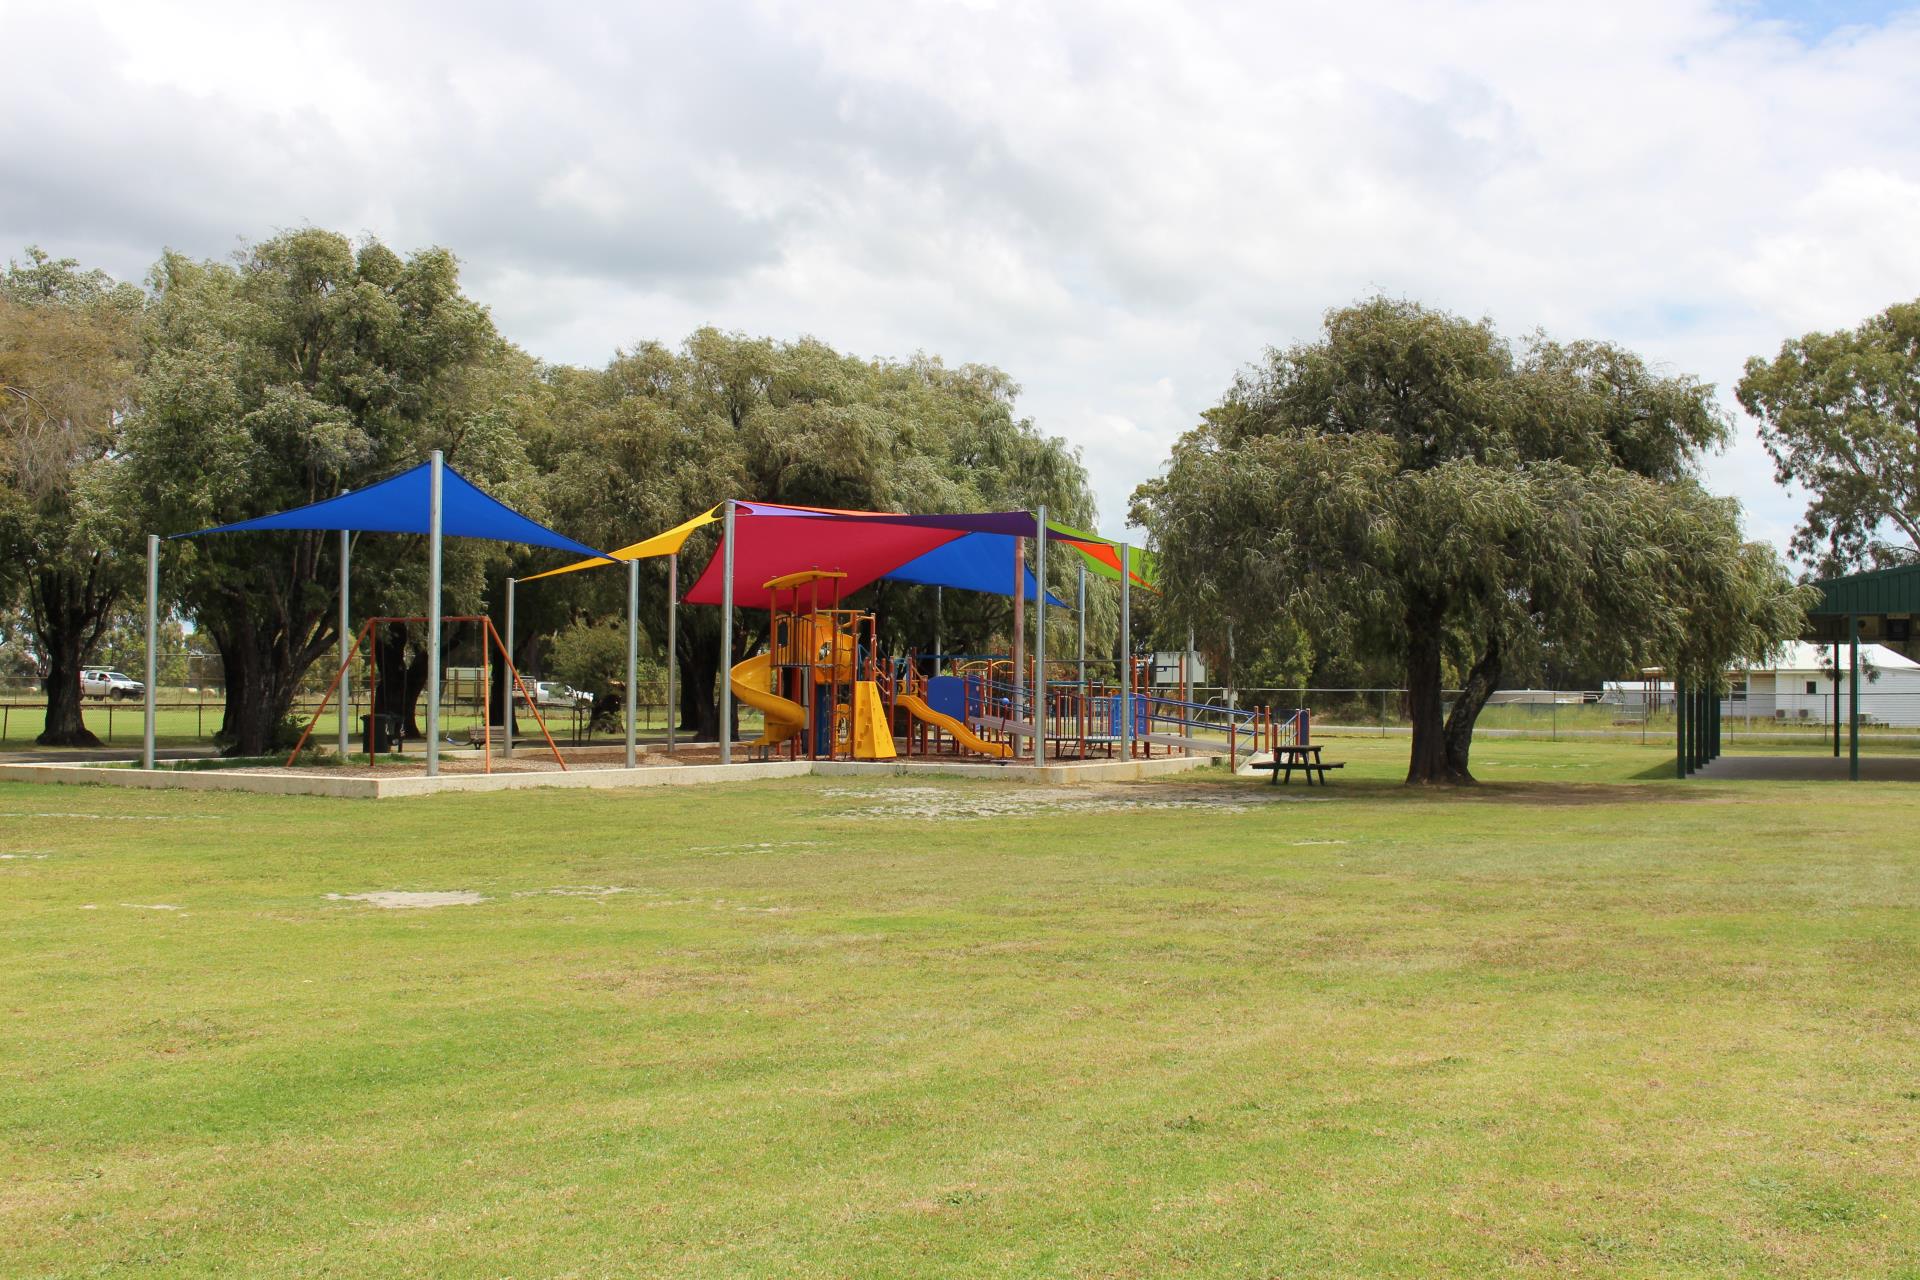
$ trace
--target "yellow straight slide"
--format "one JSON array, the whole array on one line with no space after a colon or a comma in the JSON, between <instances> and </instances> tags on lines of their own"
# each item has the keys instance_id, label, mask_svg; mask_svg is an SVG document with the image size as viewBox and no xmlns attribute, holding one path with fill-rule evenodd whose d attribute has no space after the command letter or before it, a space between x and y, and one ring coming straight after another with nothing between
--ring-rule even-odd
<instances>
[{"instance_id":1,"label":"yellow straight slide","mask_svg":"<svg viewBox=\"0 0 1920 1280\"><path fill-rule=\"evenodd\" d=\"M979 736L959 720L934 710L918 696L900 693L895 699L896 705L906 710L914 717L944 730L962 746L974 752L999 758L1011 758L1012 750L1008 744L990 741Z\"/></svg>"},{"instance_id":2,"label":"yellow straight slide","mask_svg":"<svg viewBox=\"0 0 1920 1280\"><path fill-rule=\"evenodd\" d=\"M800 704L771 692L771 654L762 653L735 665L730 672L730 685L733 697L763 712L764 729L760 737L745 746L775 746L803 732L806 719L805 710Z\"/></svg>"}]
</instances>

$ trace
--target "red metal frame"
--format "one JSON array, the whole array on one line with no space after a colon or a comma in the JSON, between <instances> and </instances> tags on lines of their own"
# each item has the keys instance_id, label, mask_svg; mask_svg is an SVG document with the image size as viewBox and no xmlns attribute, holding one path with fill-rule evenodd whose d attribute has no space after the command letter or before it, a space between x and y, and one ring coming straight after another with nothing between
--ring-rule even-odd
<instances>
[{"instance_id":1,"label":"red metal frame","mask_svg":"<svg viewBox=\"0 0 1920 1280\"><path fill-rule=\"evenodd\" d=\"M488 659L488 640L499 650L503 667L522 696L561 771L570 771L538 709L537 702L521 678L490 618L485 615L456 615L442 617L442 623L478 623L483 627L481 697L483 717L483 750L484 772L491 773L490 665ZM378 616L364 621L314 715L301 735L286 763L290 768L310 736L363 644L369 641L376 626L383 623L428 623L427 617ZM372 748L378 737L377 716L377 646L366 643L369 668L369 768L377 764L377 754Z\"/></svg>"}]
</instances>

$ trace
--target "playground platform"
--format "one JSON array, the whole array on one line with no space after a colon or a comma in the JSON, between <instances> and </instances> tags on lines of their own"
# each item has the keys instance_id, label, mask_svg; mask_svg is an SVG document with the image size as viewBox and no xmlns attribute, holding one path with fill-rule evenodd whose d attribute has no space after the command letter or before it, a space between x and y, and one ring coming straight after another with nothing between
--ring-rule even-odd
<instances>
[{"instance_id":1,"label":"playground platform","mask_svg":"<svg viewBox=\"0 0 1920 1280\"><path fill-rule=\"evenodd\" d=\"M714 784L812 776L832 777L951 776L1048 785L1133 781L1185 772L1224 760L1223 753L1141 759L1051 761L1042 765L916 758L881 761L778 760L730 763L644 763L634 768L583 762L563 772L553 768L506 771L497 762L493 773L449 771L427 778L423 766L385 764L374 770L350 766L277 768L268 765L209 769L140 769L105 763L42 763L0 764L0 781L109 786L156 790L221 791L366 799L543 788L603 790ZM446 752L442 765L460 762L458 753Z\"/></svg>"}]
</instances>

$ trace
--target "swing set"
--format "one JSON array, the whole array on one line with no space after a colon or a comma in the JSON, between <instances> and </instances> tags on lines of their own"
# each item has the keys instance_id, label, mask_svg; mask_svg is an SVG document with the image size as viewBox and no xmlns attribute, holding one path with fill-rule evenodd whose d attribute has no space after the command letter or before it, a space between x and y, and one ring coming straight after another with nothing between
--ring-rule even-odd
<instances>
[{"instance_id":1,"label":"swing set","mask_svg":"<svg viewBox=\"0 0 1920 1280\"><path fill-rule=\"evenodd\" d=\"M366 747L370 769L377 761L376 747L380 740L377 706L378 689L375 648L372 643L375 628L382 623L430 623L425 616L405 617L392 616L366 618L315 712L285 763L291 767L365 644L367 651L369 711L366 721ZM482 615L442 616L441 623L478 623L483 629L481 652L481 695L484 772L491 774L491 745L492 737L489 652L490 647L499 651L501 667L509 674L562 772L569 769L550 733L534 698L512 663L509 653L489 617ZM507 714L510 720L512 714L510 697Z\"/></svg>"}]
</instances>

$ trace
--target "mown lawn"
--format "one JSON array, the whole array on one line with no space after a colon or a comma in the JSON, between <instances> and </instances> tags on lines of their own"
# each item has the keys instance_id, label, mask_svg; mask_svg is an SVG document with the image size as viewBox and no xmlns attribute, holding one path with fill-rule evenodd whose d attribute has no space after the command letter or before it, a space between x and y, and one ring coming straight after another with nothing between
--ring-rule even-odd
<instances>
[{"instance_id":1,"label":"mown lawn","mask_svg":"<svg viewBox=\"0 0 1920 1280\"><path fill-rule=\"evenodd\" d=\"M0 1276L1610 1276L1920 1276L1920 788L1672 782L1665 748L1491 740L1477 749L1482 789L1414 795L1395 785L1406 742L1349 739L1328 750L1356 763L1324 793L1224 777L1056 793L986 782L800 781L618 794L535 792L375 803L0 786ZM381 891L470 891L479 903L393 911L342 896Z\"/></svg>"}]
</instances>

